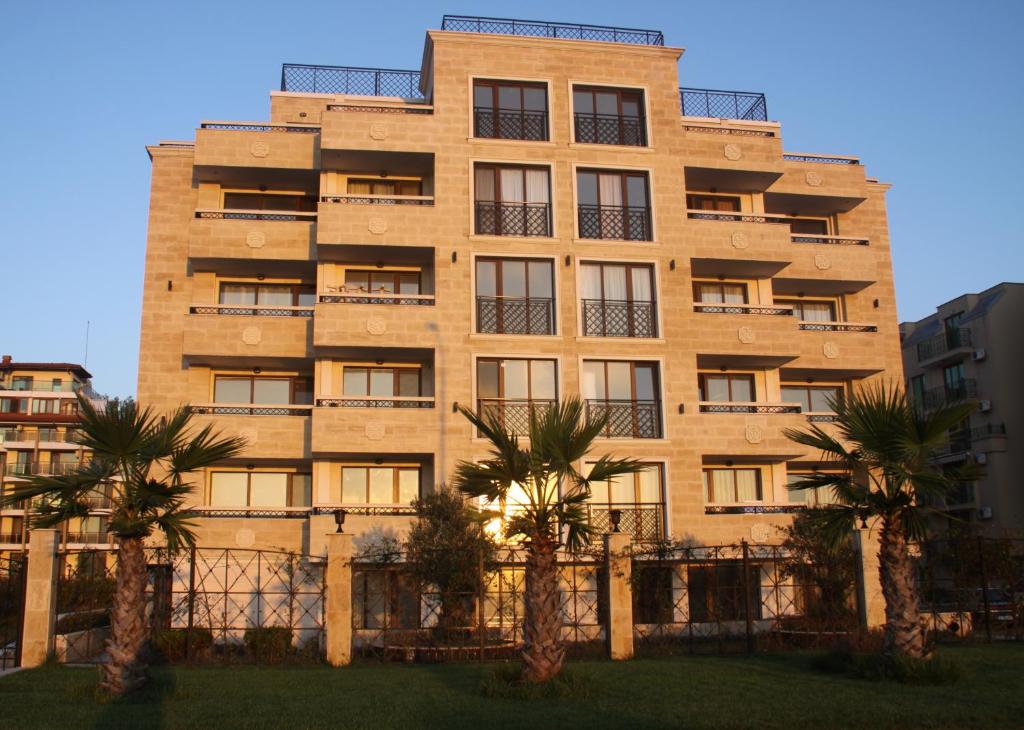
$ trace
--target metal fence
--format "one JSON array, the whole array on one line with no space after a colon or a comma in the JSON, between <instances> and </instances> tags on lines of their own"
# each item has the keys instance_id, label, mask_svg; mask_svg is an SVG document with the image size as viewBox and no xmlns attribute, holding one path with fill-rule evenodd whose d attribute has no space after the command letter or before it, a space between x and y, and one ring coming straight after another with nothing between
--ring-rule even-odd
<instances>
[{"instance_id":1,"label":"metal fence","mask_svg":"<svg viewBox=\"0 0 1024 730\"><path fill-rule=\"evenodd\" d=\"M395 97L407 99L422 100L424 96L420 89L420 71L406 70L298 64L282 64L281 91Z\"/></svg>"},{"instance_id":2,"label":"metal fence","mask_svg":"<svg viewBox=\"0 0 1024 730\"><path fill-rule=\"evenodd\" d=\"M27 571L27 553L19 552L0 558L0 671L20 666L21 652L21 639L23 624L25 594Z\"/></svg>"},{"instance_id":3,"label":"metal fence","mask_svg":"<svg viewBox=\"0 0 1024 730\"><path fill-rule=\"evenodd\" d=\"M660 31L652 30L581 24L563 23L488 17L443 15L441 30L445 31L468 32L533 37L609 42L642 45L664 46L664 37Z\"/></svg>"},{"instance_id":4,"label":"metal fence","mask_svg":"<svg viewBox=\"0 0 1024 730\"><path fill-rule=\"evenodd\" d=\"M681 111L683 116L731 119L753 121L768 121L765 95L763 93L691 88L680 88Z\"/></svg>"}]
</instances>

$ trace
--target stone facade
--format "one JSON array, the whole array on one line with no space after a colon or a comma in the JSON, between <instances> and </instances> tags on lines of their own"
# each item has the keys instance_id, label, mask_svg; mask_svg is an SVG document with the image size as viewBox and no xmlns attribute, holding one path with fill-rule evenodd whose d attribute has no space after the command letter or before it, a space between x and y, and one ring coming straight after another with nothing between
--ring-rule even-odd
<instances>
[{"instance_id":1,"label":"stone facade","mask_svg":"<svg viewBox=\"0 0 1024 730\"><path fill-rule=\"evenodd\" d=\"M779 123L680 116L679 48L429 31L422 72L427 102L285 91L271 93L271 122L226 129L204 124L192 142L149 146L153 165L138 387L140 401L162 410L191 402L226 433L247 436L247 450L228 472L310 474L310 495L279 504L227 504L212 497L212 474L196 485L196 504L214 515L199 521L204 544L242 547L238 535L256 547L282 547L323 554L324 512L344 506L359 541L402 533L409 519L402 503L346 499L344 466L419 466L422 491L443 482L459 460L484 458L488 450L455 406L475 407L481 395L476 363L482 358L554 360L558 397L586 391L585 363L598 360L655 364L657 432L602 439L596 452L636 457L659 467L661 497L611 500L613 508L657 505L657 534L712 545L741 539L774 541L796 505L786 487L787 473L811 468L815 458L783 437L783 428L806 426L809 417L792 403L794 385L828 384L847 390L875 377L900 378L901 366L883 183L870 178L856 159L784 154ZM504 334L482 331L476 269L481 258L516 258L550 263L553 297L550 334ZM524 165L548 171L550 236L493 235L475 219L475 167L482 165ZM583 329L584 266L596 263L647 266L652 273L656 330L646 337L597 336ZM581 228L578 170L634 171L647 177L651 241L590 238ZM476 137L472 105L474 78L526 82L543 89L547 99L547 140L533 141ZM580 143L574 130L574 86L625 89L642 94L646 146ZM246 374L307 379L313 384L304 404L290 399L286 415L261 408L217 409L215 377ZM344 367L417 367L420 377L419 399L357 402L348 391ZM419 301L354 296L344 283L353 269L383 272L420 271ZM254 287L273 283L307 289L287 313L225 306L225 282ZM700 400L700 375L724 372L752 376L754 403L717 410ZM701 469L756 469L760 494L709 501ZM695 302L694 281L735 283L746 289L744 305L716 312ZM691 193L733 197L741 208L733 215L687 210ZM420 195L375 195L356 180L418 180ZM793 216L817 219L825 231L800 237L790 223ZM816 302L830 317L788 316L802 302ZM283 195L294 214L266 213L272 194ZM263 212L231 213L239 191Z\"/></svg>"}]
</instances>

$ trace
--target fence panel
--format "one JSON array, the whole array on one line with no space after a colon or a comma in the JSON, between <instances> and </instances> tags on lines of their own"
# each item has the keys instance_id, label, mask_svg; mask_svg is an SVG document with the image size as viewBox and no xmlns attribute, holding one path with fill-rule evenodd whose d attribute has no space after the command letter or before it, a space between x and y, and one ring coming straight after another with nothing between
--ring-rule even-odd
<instances>
[{"instance_id":1,"label":"fence panel","mask_svg":"<svg viewBox=\"0 0 1024 730\"><path fill-rule=\"evenodd\" d=\"M27 571L27 552L13 552L0 558L0 671L20 666L21 654L21 639L24 617L24 606Z\"/></svg>"}]
</instances>

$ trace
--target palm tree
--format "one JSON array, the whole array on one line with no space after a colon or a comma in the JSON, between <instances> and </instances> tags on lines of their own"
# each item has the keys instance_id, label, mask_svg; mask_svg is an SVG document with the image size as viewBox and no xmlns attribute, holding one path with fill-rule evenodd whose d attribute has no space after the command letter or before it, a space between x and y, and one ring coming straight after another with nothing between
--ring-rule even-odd
<instances>
[{"instance_id":1,"label":"palm tree","mask_svg":"<svg viewBox=\"0 0 1024 730\"><path fill-rule=\"evenodd\" d=\"M505 428L495 413L481 417L463 407L459 410L491 444L490 458L479 463L462 461L457 464L452 485L468 496L482 498L493 504L508 504L511 490L516 489L513 500L519 502L505 521L504 537L522 541L526 552L524 615L523 680L534 683L548 681L560 672L565 652L560 640L561 618L556 551L561 545L560 528L564 529L565 547L575 553L591 542L595 532L589 523L586 503L591 493L591 484L641 470L643 465L633 459L598 458L585 477L577 467L591 450L595 439L605 427L605 419L586 421L582 400L572 397L540 413L530 412L529 447L521 448L517 436Z\"/></svg>"},{"instance_id":2,"label":"palm tree","mask_svg":"<svg viewBox=\"0 0 1024 730\"><path fill-rule=\"evenodd\" d=\"M111 619L111 635L107 644L108 662L103 665L102 688L118 696L143 685L147 676L143 653L146 643L145 593L147 574L144 541L155 529L164 533L169 551L196 541L184 502L192 487L184 479L194 472L238 455L245 442L241 438L220 438L209 425L194 433L190 430L191 412L184 406L163 417L156 416L150 408L141 409L133 400L111 401L101 410L95 409L89 401L79 396L81 419L78 443L92 452L92 459L71 475L36 477L0 501L3 505L27 499L41 498L31 525L46 529L89 514L91 501L108 498L111 506L108 530L116 536L118 551L115 593Z\"/></svg>"},{"instance_id":3,"label":"palm tree","mask_svg":"<svg viewBox=\"0 0 1024 730\"><path fill-rule=\"evenodd\" d=\"M934 464L935 453L948 442L950 430L958 430L976 407L972 402L954 403L926 412L898 387L878 382L833 402L836 436L815 425L806 431L787 429L785 435L793 441L820 451L824 468L794 485L794 489L829 487L832 491L834 504L812 511L812 517L819 525L826 540L836 548L849 538L859 519L862 526L870 519L880 522L879 575L885 601L885 654L891 658L898 655L928 659L931 653L919 618L918 591L908 543L926 537L928 516L935 500L980 476L974 463L945 467Z\"/></svg>"}]
</instances>

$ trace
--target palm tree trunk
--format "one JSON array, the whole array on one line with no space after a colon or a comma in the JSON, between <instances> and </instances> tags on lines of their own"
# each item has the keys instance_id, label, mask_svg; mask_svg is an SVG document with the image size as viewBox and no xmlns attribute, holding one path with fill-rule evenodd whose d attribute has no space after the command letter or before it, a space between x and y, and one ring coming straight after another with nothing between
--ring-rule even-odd
<instances>
[{"instance_id":1,"label":"palm tree trunk","mask_svg":"<svg viewBox=\"0 0 1024 730\"><path fill-rule=\"evenodd\" d=\"M558 675L561 670L565 652L560 640L561 626L561 617L555 542L546 536L532 540L527 547L524 605L524 645L522 656L524 665L523 678L526 682L537 683L547 681Z\"/></svg>"},{"instance_id":2,"label":"palm tree trunk","mask_svg":"<svg viewBox=\"0 0 1024 730\"><path fill-rule=\"evenodd\" d=\"M139 687L146 681L146 666L142 656L147 638L145 615L145 590L147 579L146 560L141 537L117 537L119 545L116 590L111 621L111 636L107 643L108 662L103 665L101 687L112 694L122 695Z\"/></svg>"},{"instance_id":3,"label":"palm tree trunk","mask_svg":"<svg viewBox=\"0 0 1024 730\"><path fill-rule=\"evenodd\" d=\"M885 605L886 622L885 629L885 655L891 658L900 655L927 660L931 653L927 645L925 631L920 620L917 584L914 573L914 567L909 555L906 537L901 527L886 519L883 523L880 533L880 576Z\"/></svg>"}]
</instances>

